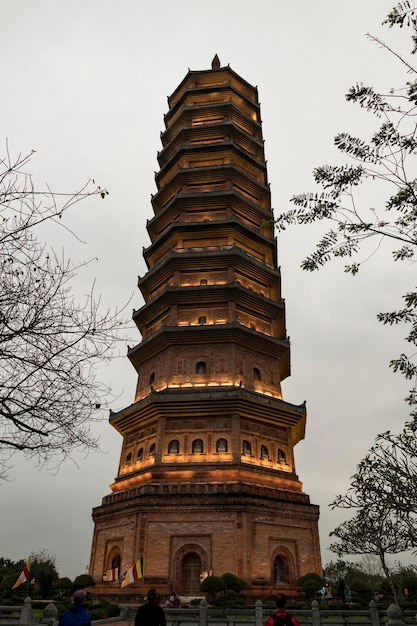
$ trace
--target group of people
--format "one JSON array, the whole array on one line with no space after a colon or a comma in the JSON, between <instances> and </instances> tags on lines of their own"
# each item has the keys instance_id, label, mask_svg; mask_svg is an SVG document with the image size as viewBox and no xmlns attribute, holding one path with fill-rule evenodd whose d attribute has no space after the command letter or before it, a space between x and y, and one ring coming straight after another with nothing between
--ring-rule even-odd
<instances>
[{"instance_id":1,"label":"group of people","mask_svg":"<svg viewBox=\"0 0 417 626\"><path fill-rule=\"evenodd\" d=\"M138 608L135 619L135 626L166 626L166 618L163 610L159 603L159 598L156 590L152 587L147 594L146 602ZM86 594L83 590L77 590L73 596L73 603L71 607L64 612L59 621L59 626L91 626L91 617L84 605ZM276 612L269 617L264 626L300 626L296 618L286 611L286 597L282 592L276 596ZM179 598L174 591L168 598L165 604L166 607L174 607L180 604Z\"/></svg>"}]
</instances>

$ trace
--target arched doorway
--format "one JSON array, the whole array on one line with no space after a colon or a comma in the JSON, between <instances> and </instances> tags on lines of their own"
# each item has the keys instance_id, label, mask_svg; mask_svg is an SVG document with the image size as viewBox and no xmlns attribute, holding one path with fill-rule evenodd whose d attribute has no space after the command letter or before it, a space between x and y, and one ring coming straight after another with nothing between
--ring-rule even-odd
<instances>
[{"instance_id":1,"label":"arched doorway","mask_svg":"<svg viewBox=\"0 0 417 626\"><path fill-rule=\"evenodd\" d=\"M275 585L281 585L287 583L287 566L285 560L280 556L276 556L274 560L274 581Z\"/></svg>"},{"instance_id":2,"label":"arched doorway","mask_svg":"<svg viewBox=\"0 0 417 626\"><path fill-rule=\"evenodd\" d=\"M202 565L200 557L197 553L193 552L185 555L182 561L182 594L186 596L200 595L200 575L202 571Z\"/></svg>"},{"instance_id":3,"label":"arched doorway","mask_svg":"<svg viewBox=\"0 0 417 626\"><path fill-rule=\"evenodd\" d=\"M106 568L104 569L113 569L120 568L121 556L120 548L118 546L114 546L109 552L107 556L106 563Z\"/></svg>"}]
</instances>

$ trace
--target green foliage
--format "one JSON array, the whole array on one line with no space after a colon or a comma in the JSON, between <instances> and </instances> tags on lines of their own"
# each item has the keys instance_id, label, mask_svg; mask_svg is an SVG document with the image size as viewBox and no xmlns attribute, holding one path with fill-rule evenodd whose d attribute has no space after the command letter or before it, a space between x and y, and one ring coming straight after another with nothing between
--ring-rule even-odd
<instances>
[{"instance_id":1,"label":"green foliage","mask_svg":"<svg viewBox=\"0 0 417 626\"><path fill-rule=\"evenodd\" d=\"M21 572L25 564L25 560L21 560L14 562L9 559L0 558L0 588L2 597L6 599L10 604L10 599L15 592L12 592L12 588ZM20 594L23 594L22 588L21 590ZM27 591L25 586L23 589Z\"/></svg>"},{"instance_id":2,"label":"green foliage","mask_svg":"<svg viewBox=\"0 0 417 626\"><path fill-rule=\"evenodd\" d=\"M323 223L325 231L316 244L315 250L304 259L301 266L304 270L313 271L336 259L346 259L345 271L354 275L359 272L361 265L360 252L367 259L380 249L383 240L394 244L392 255L393 262L414 261L417 248L417 179L415 173L415 159L417 152L417 124L415 112L417 101L417 69L407 60L376 37L368 35L369 39L394 57L410 77L405 84L382 93L369 86L358 82L347 91L346 101L358 105L377 119L379 128L366 139L342 132L335 137L334 144L349 162L344 165L325 165L315 168L313 175L320 191L295 195L291 200L295 207L281 214L274 222L279 232L294 224L306 225L318 222ZM387 325L402 323L406 329L411 355L402 354L390 362L390 368L415 382L417 374L416 354L417 340L417 293L413 287L403 298L405 305L388 312L379 313L378 320ZM417 51L417 10L407 0L393 8L384 23L390 26L407 27L411 32L413 44L412 53ZM417 419L417 388L415 383L407 398L413 419ZM358 196L359 185L368 191L368 202L363 192ZM386 195L385 203L377 200L381 193Z\"/></svg>"},{"instance_id":3,"label":"green foliage","mask_svg":"<svg viewBox=\"0 0 417 626\"><path fill-rule=\"evenodd\" d=\"M31 586L31 595L40 599L47 599L50 595L51 590L58 579L58 574L56 569L55 558L48 553L44 548L38 553L32 553L29 558L30 562L30 580L33 584ZM23 569L25 565L25 560L21 560L14 562L8 559L0 559L0 587L4 597L10 597L14 594L17 598L26 596L28 592L28 583L24 583L18 587L12 592L12 588Z\"/></svg>"},{"instance_id":4,"label":"green foliage","mask_svg":"<svg viewBox=\"0 0 417 626\"><path fill-rule=\"evenodd\" d=\"M35 582L35 592L40 598L45 599L50 596L50 592L53 586L58 580L59 576L56 567L55 557L50 556L45 549L38 553L30 555L30 576Z\"/></svg>"},{"instance_id":5,"label":"green foliage","mask_svg":"<svg viewBox=\"0 0 417 626\"><path fill-rule=\"evenodd\" d=\"M336 561L332 561L325 566L324 571L324 577L334 589L338 585L339 581L342 581L350 587L353 580L362 574L361 570L353 563L340 559Z\"/></svg>"},{"instance_id":6,"label":"green foliage","mask_svg":"<svg viewBox=\"0 0 417 626\"><path fill-rule=\"evenodd\" d=\"M379 557L384 574L388 580L393 598L398 604L399 598L398 591L393 572L387 565L386 555L399 553L415 546L417 541L417 503L415 497L417 485L417 444L416 433L417 423L413 421L405 426L402 432L394 436L388 431L377 436L375 444L361 462L351 480L351 485L346 494L337 496L332 506L342 508L351 508L355 510L354 517L340 525L330 534L338 539L330 548L339 555L348 554L373 554Z\"/></svg>"},{"instance_id":7,"label":"green foliage","mask_svg":"<svg viewBox=\"0 0 417 626\"><path fill-rule=\"evenodd\" d=\"M315 573L309 573L297 579L297 586L298 586L302 587L304 583L309 581L312 580L316 581L321 586L323 586L324 582L323 578L317 574Z\"/></svg>"},{"instance_id":8,"label":"green foliage","mask_svg":"<svg viewBox=\"0 0 417 626\"><path fill-rule=\"evenodd\" d=\"M72 586L72 581L67 577L59 578L54 586L57 589L66 589L71 590Z\"/></svg>"},{"instance_id":9,"label":"green foliage","mask_svg":"<svg viewBox=\"0 0 417 626\"><path fill-rule=\"evenodd\" d=\"M330 545L330 549L340 556L346 554L374 554L378 556L406 551L412 546L411 539L402 524L402 520L398 516L386 514L382 511L375 511L375 509L360 509L353 518L344 522L331 532L330 536L335 537L339 540Z\"/></svg>"},{"instance_id":10,"label":"green foliage","mask_svg":"<svg viewBox=\"0 0 417 626\"><path fill-rule=\"evenodd\" d=\"M316 593L324 586L324 582L322 577L315 573L309 573L297 579L297 585L304 593L308 597L315 597Z\"/></svg>"},{"instance_id":11,"label":"green foliage","mask_svg":"<svg viewBox=\"0 0 417 626\"><path fill-rule=\"evenodd\" d=\"M86 574L81 574L74 579L73 586L74 590L78 589L82 589L86 587L94 586L96 584L95 583L94 579L90 576Z\"/></svg>"},{"instance_id":12,"label":"green foliage","mask_svg":"<svg viewBox=\"0 0 417 626\"><path fill-rule=\"evenodd\" d=\"M71 596L71 593L73 585L72 581L67 577L63 577L58 580L54 585L54 589L56 589L59 593L59 597Z\"/></svg>"},{"instance_id":13,"label":"green foliage","mask_svg":"<svg viewBox=\"0 0 417 626\"><path fill-rule=\"evenodd\" d=\"M107 599L102 599L98 602L95 602L91 605L87 603L86 607L90 614L92 620L105 619L115 617L119 615L120 611L118 605L112 604Z\"/></svg>"},{"instance_id":14,"label":"green foliage","mask_svg":"<svg viewBox=\"0 0 417 626\"><path fill-rule=\"evenodd\" d=\"M213 576L207 576L202 582L199 589L203 592L211 594L213 602L217 593L226 589L226 586L221 577Z\"/></svg>"},{"instance_id":15,"label":"green foliage","mask_svg":"<svg viewBox=\"0 0 417 626\"><path fill-rule=\"evenodd\" d=\"M227 589L238 593L243 590L247 588L247 583L243 580L231 573L226 573L221 576L221 578L225 585Z\"/></svg>"},{"instance_id":16,"label":"green foliage","mask_svg":"<svg viewBox=\"0 0 417 626\"><path fill-rule=\"evenodd\" d=\"M381 242L389 242L393 248L392 259L395 263L414 262L417 250L417 183L415 163L417 152L417 68L375 36L367 35L370 40L396 59L401 69L407 71L408 81L384 93L358 82L347 91L346 101L357 105L373 116L371 135L366 139L342 131L334 139L335 146L348 162L344 165L324 165L315 169L313 175L320 191L297 195L292 198L294 208L280 215L275 222L279 231L293 224L323 223L324 231L311 254L301 263L304 270L314 271L335 260L345 260L344 270L354 275L361 269L361 253L367 260L381 249ZM337 539L330 548L340 556L348 554L370 554L378 556L395 602L399 600L398 590L391 570L386 563L386 556L417 546L417 507L415 495L417 487L417 446L416 441L417 419L417 291L414 283L403 296L403 302L390 311L378 313L377 320L385 325L404 325L410 354L401 353L389 363L392 370L401 374L413 384L406 399L410 409L411 420L397 436L387 432L378 435L374 445L358 467L347 494L338 496L331 506L355 509L354 517L341 524L330 534ZM391 27L397 26L411 30L413 55L417 49L417 10L406 0L398 4L389 14L384 23ZM355 584L362 584L362 593L371 586L369 581L355 579Z\"/></svg>"},{"instance_id":17,"label":"green foliage","mask_svg":"<svg viewBox=\"0 0 417 626\"><path fill-rule=\"evenodd\" d=\"M404 0L406 1L400 2L392 10L388 15L384 23L388 24L390 27L397 25L401 28L405 25L412 28L414 32L413 36L412 34L413 48L410 53L415 54L417 51L417 31L416 12L408 0Z\"/></svg>"},{"instance_id":18,"label":"green foliage","mask_svg":"<svg viewBox=\"0 0 417 626\"><path fill-rule=\"evenodd\" d=\"M216 596L213 603L214 606L220 608L240 608L244 606L244 602L242 597L240 596L238 592L234 591L230 591L229 593L221 594Z\"/></svg>"},{"instance_id":19,"label":"green foliage","mask_svg":"<svg viewBox=\"0 0 417 626\"><path fill-rule=\"evenodd\" d=\"M2 592L2 596L6 598L10 598L12 595L12 588L16 581L20 573L19 571L19 573L9 574L5 576L4 577L0 583L0 588Z\"/></svg>"}]
</instances>

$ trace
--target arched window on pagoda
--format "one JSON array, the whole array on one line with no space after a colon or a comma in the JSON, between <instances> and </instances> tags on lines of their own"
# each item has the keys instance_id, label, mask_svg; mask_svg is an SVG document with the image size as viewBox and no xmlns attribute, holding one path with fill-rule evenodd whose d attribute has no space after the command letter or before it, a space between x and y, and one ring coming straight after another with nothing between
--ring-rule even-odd
<instances>
[{"instance_id":1,"label":"arched window on pagoda","mask_svg":"<svg viewBox=\"0 0 417 626\"><path fill-rule=\"evenodd\" d=\"M155 455L155 443L152 443L149 449L149 456L154 457Z\"/></svg>"},{"instance_id":2,"label":"arched window on pagoda","mask_svg":"<svg viewBox=\"0 0 417 626\"><path fill-rule=\"evenodd\" d=\"M216 452L219 453L224 453L228 451L228 447L226 438L222 438L216 441Z\"/></svg>"},{"instance_id":3,"label":"arched window on pagoda","mask_svg":"<svg viewBox=\"0 0 417 626\"><path fill-rule=\"evenodd\" d=\"M132 461L132 454L133 453L129 452L126 457L126 463L125 461L126 466L127 466L131 465Z\"/></svg>"},{"instance_id":4,"label":"arched window on pagoda","mask_svg":"<svg viewBox=\"0 0 417 626\"><path fill-rule=\"evenodd\" d=\"M204 449L204 447L202 439L197 439L193 441L192 446L192 453L203 453Z\"/></svg>"},{"instance_id":5,"label":"arched window on pagoda","mask_svg":"<svg viewBox=\"0 0 417 626\"><path fill-rule=\"evenodd\" d=\"M152 372L150 376L149 383L149 385L152 385L154 383L155 379L155 372Z\"/></svg>"},{"instance_id":6,"label":"arched window on pagoda","mask_svg":"<svg viewBox=\"0 0 417 626\"><path fill-rule=\"evenodd\" d=\"M278 463L286 463L286 457L285 453L282 449L278 449Z\"/></svg>"},{"instance_id":7,"label":"arched window on pagoda","mask_svg":"<svg viewBox=\"0 0 417 626\"><path fill-rule=\"evenodd\" d=\"M243 440L242 447L242 449L243 455L248 456L250 456L252 453L251 444L247 440Z\"/></svg>"},{"instance_id":8,"label":"arched window on pagoda","mask_svg":"<svg viewBox=\"0 0 417 626\"><path fill-rule=\"evenodd\" d=\"M206 324L206 316L200 316L198 320L198 322L201 326L202 325Z\"/></svg>"},{"instance_id":9,"label":"arched window on pagoda","mask_svg":"<svg viewBox=\"0 0 417 626\"><path fill-rule=\"evenodd\" d=\"M179 441L175 439L170 441L168 447L168 453L171 454L178 454L180 450Z\"/></svg>"},{"instance_id":10,"label":"arched window on pagoda","mask_svg":"<svg viewBox=\"0 0 417 626\"><path fill-rule=\"evenodd\" d=\"M199 374L205 374L206 372L206 363L203 361L199 361L196 365L196 373Z\"/></svg>"},{"instance_id":11,"label":"arched window on pagoda","mask_svg":"<svg viewBox=\"0 0 417 626\"><path fill-rule=\"evenodd\" d=\"M253 367L253 378L256 380L260 381L261 379L261 373L259 369L255 367L254 369Z\"/></svg>"},{"instance_id":12,"label":"arched window on pagoda","mask_svg":"<svg viewBox=\"0 0 417 626\"><path fill-rule=\"evenodd\" d=\"M140 447L137 454L137 462L141 462L143 459L143 447Z\"/></svg>"},{"instance_id":13,"label":"arched window on pagoda","mask_svg":"<svg viewBox=\"0 0 417 626\"><path fill-rule=\"evenodd\" d=\"M261 459L268 460L269 458L269 453L268 449L265 445L261 445L260 453Z\"/></svg>"}]
</instances>

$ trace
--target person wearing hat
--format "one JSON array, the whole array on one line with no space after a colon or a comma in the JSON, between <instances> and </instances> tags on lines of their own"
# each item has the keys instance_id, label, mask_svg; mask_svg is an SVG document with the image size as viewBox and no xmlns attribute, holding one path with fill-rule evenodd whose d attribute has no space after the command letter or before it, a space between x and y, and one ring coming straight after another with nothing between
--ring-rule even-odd
<instances>
[{"instance_id":1,"label":"person wearing hat","mask_svg":"<svg viewBox=\"0 0 417 626\"><path fill-rule=\"evenodd\" d=\"M147 594L147 602L138 608L135 619L135 626L166 626L166 620L164 612L157 602L157 593L155 589L151 588Z\"/></svg>"},{"instance_id":2,"label":"person wearing hat","mask_svg":"<svg viewBox=\"0 0 417 626\"><path fill-rule=\"evenodd\" d=\"M85 609L84 600L87 594L84 591L80 589L73 594L73 605L64 612L59 621L59 626L91 626L91 618L89 612Z\"/></svg>"}]
</instances>

